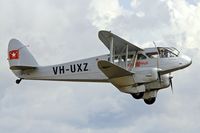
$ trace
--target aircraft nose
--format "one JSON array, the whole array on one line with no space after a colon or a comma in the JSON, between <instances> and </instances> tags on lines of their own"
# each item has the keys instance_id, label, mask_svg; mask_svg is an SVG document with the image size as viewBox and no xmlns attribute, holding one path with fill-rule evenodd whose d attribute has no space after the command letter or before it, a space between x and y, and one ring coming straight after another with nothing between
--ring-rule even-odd
<instances>
[{"instance_id":1,"label":"aircraft nose","mask_svg":"<svg viewBox=\"0 0 200 133\"><path fill-rule=\"evenodd\" d=\"M182 63L179 65L183 65L183 67L187 67L192 64L192 59L189 57L185 55L180 56L182 57Z\"/></svg>"}]
</instances>

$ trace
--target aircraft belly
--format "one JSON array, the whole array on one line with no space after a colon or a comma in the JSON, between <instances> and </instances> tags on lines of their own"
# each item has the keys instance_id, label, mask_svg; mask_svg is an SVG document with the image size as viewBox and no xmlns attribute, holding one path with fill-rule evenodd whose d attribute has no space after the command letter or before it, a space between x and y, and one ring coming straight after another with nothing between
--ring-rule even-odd
<instances>
[{"instance_id":1,"label":"aircraft belly","mask_svg":"<svg viewBox=\"0 0 200 133\"><path fill-rule=\"evenodd\" d=\"M37 71L39 72L36 72L30 76L26 75L25 77L25 74L22 78L26 79L41 80L39 79L44 80L55 80L60 81L58 80L65 81L71 81L75 80L80 81L96 81L97 83L98 79L100 81L106 81L107 79L107 77L101 72L93 72L79 73L71 74L55 75L49 74L45 72Z\"/></svg>"},{"instance_id":2,"label":"aircraft belly","mask_svg":"<svg viewBox=\"0 0 200 133\"><path fill-rule=\"evenodd\" d=\"M68 80L102 80L107 78L100 72L90 72L92 73L87 72L89 73L85 73L73 74L68 74L64 75L60 76L62 75L58 76L54 76L55 79Z\"/></svg>"}]
</instances>

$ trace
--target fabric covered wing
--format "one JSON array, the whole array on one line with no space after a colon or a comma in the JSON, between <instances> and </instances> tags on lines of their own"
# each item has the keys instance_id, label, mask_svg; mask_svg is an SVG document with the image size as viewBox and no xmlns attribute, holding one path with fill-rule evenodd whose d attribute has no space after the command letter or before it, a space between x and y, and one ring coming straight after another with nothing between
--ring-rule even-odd
<instances>
[{"instance_id":1,"label":"fabric covered wing","mask_svg":"<svg viewBox=\"0 0 200 133\"><path fill-rule=\"evenodd\" d=\"M98 61L98 66L101 71L106 75L111 83L119 89L123 87L130 86L128 85L133 85L135 83L133 77L133 73L130 72L118 66L107 61L106 61L100 60L102 61Z\"/></svg>"},{"instance_id":2,"label":"fabric covered wing","mask_svg":"<svg viewBox=\"0 0 200 133\"><path fill-rule=\"evenodd\" d=\"M118 36L108 31L99 31L99 34L98 35L100 40L104 43L106 47L110 50L110 43L111 37L113 37L113 41L114 47L113 45L115 52L115 54L121 54L128 44L128 50L129 52L138 51L142 51L144 50L140 48L121 38Z\"/></svg>"}]
</instances>

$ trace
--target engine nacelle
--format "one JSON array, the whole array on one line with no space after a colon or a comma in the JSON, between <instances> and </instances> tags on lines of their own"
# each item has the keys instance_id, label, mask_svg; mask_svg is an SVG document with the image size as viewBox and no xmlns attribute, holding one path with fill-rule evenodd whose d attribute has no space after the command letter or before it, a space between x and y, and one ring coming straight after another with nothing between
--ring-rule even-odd
<instances>
[{"instance_id":1,"label":"engine nacelle","mask_svg":"<svg viewBox=\"0 0 200 133\"><path fill-rule=\"evenodd\" d=\"M158 73L156 68L139 68L141 69L136 69L133 71L134 75L133 76L133 80L134 80L136 84L140 84L142 85L133 86L129 86L123 87L123 89L119 90L126 93L134 93L145 92L147 88L146 89L145 83L151 82L155 82L153 81L157 82L155 81L158 80Z\"/></svg>"},{"instance_id":2,"label":"engine nacelle","mask_svg":"<svg viewBox=\"0 0 200 133\"><path fill-rule=\"evenodd\" d=\"M131 86L128 86L123 88L121 91L125 93L134 93L145 92L145 88L146 89L144 85L140 85L135 87Z\"/></svg>"},{"instance_id":3,"label":"engine nacelle","mask_svg":"<svg viewBox=\"0 0 200 133\"><path fill-rule=\"evenodd\" d=\"M135 69L134 74L135 72L133 79L134 77L135 82L138 83L143 83L155 81L158 79L158 73L156 68L141 68L139 69Z\"/></svg>"},{"instance_id":4,"label":"engine nacelle","mask_svg":"<svg viewBox=\"0 0 200 133\"><path fill-rule=\"evenodd\" d=\"M162 75L161 77L161 81L157 80L154 82L149 83L145 84L146 91L147 90L160 89L169 87L170 85L169 78L169 74L165 74L167 75Z\"/></svg>"},{"instance_id":5,"label":"engine nacelle","mask_svg":"<svg viewBox=\"0 0 200 133\"><path fill-rule=\"evenodd\" d=\"M126 86L120 89L120 91L124 92L125 93L133 93L146 92L157 89L156 90L169 87L170 83L169 82L169 74L163 75L159 78L161 78L161 81L159 81L157 69L147 68L143 69L138 71L135 71L134 78L133 78L138 85L134 86Z\"/></svg>"}]
</instances>

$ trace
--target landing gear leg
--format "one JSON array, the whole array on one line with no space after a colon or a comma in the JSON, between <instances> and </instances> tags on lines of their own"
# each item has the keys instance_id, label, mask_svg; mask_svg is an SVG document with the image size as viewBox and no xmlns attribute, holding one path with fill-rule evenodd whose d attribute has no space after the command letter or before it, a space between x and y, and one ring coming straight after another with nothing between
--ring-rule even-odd
<instances>
[{"instance_id":1,"label":"landing gear leg","mask_svg":"<svg viewBox=\"0 0 200 133\"><path fill-rule=\"evenodd\" d=\"M19 84L21 82L22 78L16 80L16 84Z\"/></svg>"}]
</instances>

